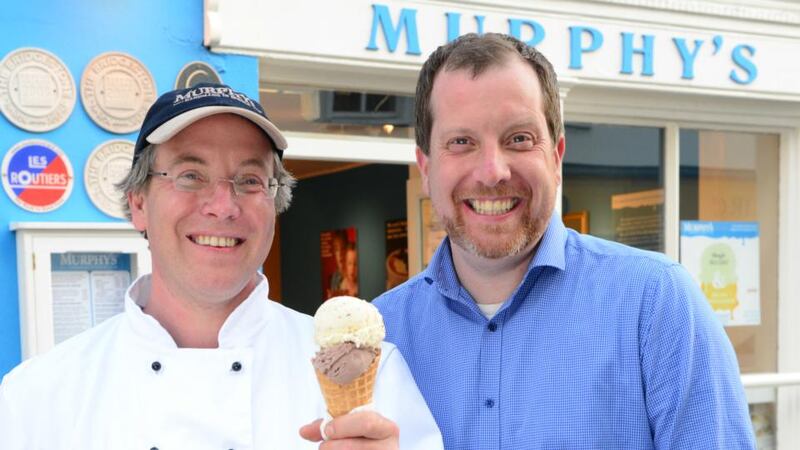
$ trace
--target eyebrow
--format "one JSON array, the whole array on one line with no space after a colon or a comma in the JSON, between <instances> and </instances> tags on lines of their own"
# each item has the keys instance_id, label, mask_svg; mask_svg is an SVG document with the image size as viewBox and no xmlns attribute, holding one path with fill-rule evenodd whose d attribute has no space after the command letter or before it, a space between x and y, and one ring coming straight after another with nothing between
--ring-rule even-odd
<instances>
[{"instance_id":1,"label":"eyebrow","mask_svg":"<svg viewBox=\"0 0 800 450\"><path fill-rule=\"evenodd\" d=\"M513 129L525 128L532 129L538 132L541 132L535 120L522 120L510 124L504 127L504 134ZM449 139L455 135L472 135L476 132L470 128L458 126L449 129L442 130L442 134L446 136L444 139Z\"/></svg>"},{"instance_id":2,"label":"eyebrow","mask_svg":"<svg viewBox=\"0 0 800 450\"><path fill-rule=\"evenodd\" d=\"M194 163L202 165L206 165L207 164L205 160L197 156L191 155L181 154L183 155L179 155L170 162L169 166L174 167L177 165L185 163Z\"/></svg>"},{"instance_id":3,"label":"eyebrow","mask_svg":"<svg viewBox=\"0 0 800 450\"><path fill-rule=\"evenodd\" d=\"M536 131L541 131L539 126L535 120L524 120L512 123L506 127L506 130L509 130L521 128L528 128L533 129Z\"/></svg>"},{"instance_id":4,"label":"eyebrow","mask_svg":"<svg viewBox=\"0 0 800 450\"><path fill-rule=\"evenodd\" d=\"M252 158L244 161L240 163L239 167L251 166L255 166L264 170L264 171L268 171L268 166L266 162L263 158Z\"/></svg>"},{"instance_id":5,"label":"eyebrow","mask_svg":"<svg viewBox=\"0 0 800 450\"><path fill-rule=\"evenodd\" d=\"M444 137L444 139L449 139L453 137L453 135L471 135L475 132L471 129L459 126L453 128L442 130L442 134Z\"/></svg>"},{"instance_id":6,"label":"eyebrow","mask_svg":"<svg viewBox=\"0 0 800 450\"><path fill-rule=\"evenodd\" d=\"M170 167L174 167L177 165L187 163L193 163L206 166L208 164L204 159L194 155L182 154L184 155L179 155L170 163ZM256 167L268 172L268 166L265 160L261 158L252 158L246 160L239 164L239 167Z\"/></svg>"}]
</instances>

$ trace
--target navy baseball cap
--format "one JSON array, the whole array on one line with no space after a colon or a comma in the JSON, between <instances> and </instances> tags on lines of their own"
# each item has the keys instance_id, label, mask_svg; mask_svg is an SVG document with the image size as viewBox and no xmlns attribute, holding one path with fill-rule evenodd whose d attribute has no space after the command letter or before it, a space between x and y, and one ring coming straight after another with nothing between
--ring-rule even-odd
<instances>
[{"instance_id":1,"label":"navy baseball cap","mask_svg":"<svg viewBox=\"0 0 800 450\"><path fill-rule=\"evenodd\" d=\"M244 117L260 127L271 141L280 159L287 146L286 140L278 128L271 122L258 102L239 92L235 91L226 85L211 83L200 83L188 88L170 91L160 96L150 108L144 120L134 149L133 164L135 164L143 149L149 144L162 144L196 121L209 116L222 113L232 113Z\"/></svg>"}]
</instances>

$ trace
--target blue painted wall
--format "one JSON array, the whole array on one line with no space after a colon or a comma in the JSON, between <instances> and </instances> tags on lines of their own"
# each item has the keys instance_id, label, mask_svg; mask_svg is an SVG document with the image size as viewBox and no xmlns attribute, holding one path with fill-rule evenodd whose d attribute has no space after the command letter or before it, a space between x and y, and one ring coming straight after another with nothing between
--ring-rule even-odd
<instances>
[{"instance_id":1,"label":"blue painted wall","mask_svg":"<svg viewBox=\"0 0 800 450\"><path fill-rule=\"evenodd\" d=\"M404 165L387 165L373 164L333 174L302 180L295 187L292 206L280 216L281 238L282 299L285 306L313 315L322 302L322 291L319 235L321 231L351 227L357 228L359 296L371 300L385 291L386 276L385 261L385 221L406 218L406 181L408 177L408 167Z\"/></svg>"},{"instance_id":2,"label":"blue painted wall","mask_svg":"<svg viewBox=\"0 0 800 450\"><path fill-rule=\"evenodd\" d=\"M205 61L213 66L227 84L256 98L258 94L258 63L255 57L212 54L202 46L203 22L202 0L127 0L70 2L54 0L26 0L5 3L0 10L0 58L20 47L37 47L57 55L69 69L78 89L83 70L95 56L108 51L118 51L130 54L140 60L151 72L159 94L173 88L177 74L186 63L196 60ZM10 148L20 141L33 138L45 139L54 143L66 153L72 164L75 180L70 198L57 210L43 214L27 212L14 204L4 192L0 193L0 323L0 377L20 362L20 344L16 249L15 234L9 230L9 223L15 221L51 222L56 221L104 222L115 221L94 207L87 195L83 183L83 170L87 157L98 144L115 137L136 141L136 133L119 135L107 132L93 123L84 110L79 97L70 118L60 127L47 133L30 133L16 127L0 114L0 160Z\"/></svg>"}]
</instances>

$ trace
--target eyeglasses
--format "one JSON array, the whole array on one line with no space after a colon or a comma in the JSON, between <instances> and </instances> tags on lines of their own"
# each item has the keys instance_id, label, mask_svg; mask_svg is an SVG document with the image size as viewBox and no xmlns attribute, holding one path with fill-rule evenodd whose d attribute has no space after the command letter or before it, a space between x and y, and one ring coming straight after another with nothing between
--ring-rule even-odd
<instances>
[{"instance_id":1,"label":"eyeglasses","mask_svg":"<svg viewBox=\"0 0 800 450\"><path fill-rule=\"evenodd\" d=\"M251 174L240 174L231 179L223 178L218 178L217 182L222 181L231 183L237 196L248 194L265 193L269 199L275 198L280 187L285 185L279 182L276 178L269 177L264 181L261 177ZM187 192L198 192L207 189L211 185L211 180L207 174L194 170L186 170L176 175L170 175L166 172L149 171L149 176L156 176L168 179L172 181L176 190Z\"/></svg>"}]
</instances>

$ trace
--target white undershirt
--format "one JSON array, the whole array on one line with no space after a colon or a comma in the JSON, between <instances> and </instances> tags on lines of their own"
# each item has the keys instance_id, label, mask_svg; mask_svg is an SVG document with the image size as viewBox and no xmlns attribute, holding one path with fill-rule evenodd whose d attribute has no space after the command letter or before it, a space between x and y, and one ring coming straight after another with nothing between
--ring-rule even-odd
<instances>
[{"instance_id":1,"label":"white undershirt","mask_svg":"<svg viewBox=\"0 0 800 450\"><path fill-rule=\"evenodd\" d=\"M477 304L481 311L487 319L491 319L502 306L505 303L501 302L501 303L488 304L484 304L478 303Z\"/></svg>"}]
</instances>

